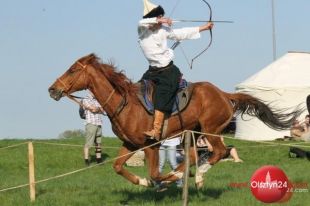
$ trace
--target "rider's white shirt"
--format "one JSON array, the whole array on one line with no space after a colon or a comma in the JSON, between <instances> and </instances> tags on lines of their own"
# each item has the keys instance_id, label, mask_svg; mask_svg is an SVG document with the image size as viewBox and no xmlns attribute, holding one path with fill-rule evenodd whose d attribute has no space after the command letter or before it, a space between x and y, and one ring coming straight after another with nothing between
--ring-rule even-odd
<instances>
[{"instance_id":1,"label":"rider's white shirt","mask_svg":"<svg viewBox=\"0 0 310 206\"><path fill-rule=\"evenodd\" d=\"M139 43L144 55L148 61L150 66L159 67L164 67L168 65L174 58L174 54L173 50L169 48L167 43L167 39L170 39L178 41L189 39L196 39L200 38L199 27L192 27L177 29L172 29L169 27L162 25L160 29L153 31L149 29L149 26L157 23L156 18L148 18L140 20L138 28Z\"/></svg>"}]
</instances>

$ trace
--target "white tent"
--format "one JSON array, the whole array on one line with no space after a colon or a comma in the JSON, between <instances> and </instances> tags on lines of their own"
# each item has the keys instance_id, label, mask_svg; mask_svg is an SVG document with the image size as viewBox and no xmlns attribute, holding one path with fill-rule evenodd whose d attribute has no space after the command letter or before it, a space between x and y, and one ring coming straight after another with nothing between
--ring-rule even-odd
<instances>
[{"instance_id":1,"label":"white tent","mask_svg":"<svg viewBox=\"0 0 310 206\"><path fill-rule=\"evenodd\" d=\"M239 92L246 93L261 99L276 108L283 109L296 107L297 105L302 104L301 106L306 107L306 98L310 93L310 53L300 52L289 52L254 75L236 86L236 91ZM257 118L253 118L244 114L245 121L239 116L236 117L236 130L235 137L238 138L250 140L273 140L290 134L289 130L283 131L278 131L271 129ZM307 113L306 112L299 117L302 121Z\"/></svg>"}]
</instances>

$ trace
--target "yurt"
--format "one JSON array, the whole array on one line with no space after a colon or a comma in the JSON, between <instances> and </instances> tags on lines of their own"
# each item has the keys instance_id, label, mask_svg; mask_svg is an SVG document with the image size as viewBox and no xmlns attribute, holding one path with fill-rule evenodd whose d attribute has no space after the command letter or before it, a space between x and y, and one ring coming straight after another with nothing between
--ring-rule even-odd
<instances>
[{"instance_id":1,"label":"yurt","mask_svg":"<svg viewBox=\"0 0 310 206\"><path fill-rule=\"evenodd\" d=\"M279 109L295 108L297 106L301 104L302 107L306 107L306 99L310 92L310 53L302 52L288 52L288 53L264 68L252 76L236 86L236 92L246 93L256 97L268 103L271 103L272 107ZM259 141L262 140L272 140L290 135L289 130L283 131L279 131L271 129L258 119L245 115L244 114L243 119L239 116L236 117L236 129L235 136L236 138ZM307 111L298 118L302 121L307 113Z\"/></svg>"}]
</instances>

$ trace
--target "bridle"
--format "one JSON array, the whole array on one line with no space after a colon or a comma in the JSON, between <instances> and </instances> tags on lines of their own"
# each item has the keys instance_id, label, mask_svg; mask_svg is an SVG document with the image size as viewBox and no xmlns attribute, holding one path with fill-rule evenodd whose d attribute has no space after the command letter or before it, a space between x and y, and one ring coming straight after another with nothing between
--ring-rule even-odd
<instances>
[{"instance_id":1,"label":"bridle","mask_svg":"<svg viewBox=\"0 0 310 206\"><path fill-rule=\"evenodd\" d=\"M85 65L78 61L77 60L77 64L82 67L80 68L84 70L78 75L69 82L69 84L67 84L59 78L57 78L56 82L58 81L62 86L63 84L63 86L65 90L61 90L61 92L65 92L63 93L67 96L71 94L68 94L68 92L72 87L74 83L78 79L79 79L82 74L84 75L84 79L86 78L85 73L86 69L88 66L89 65Z\"/></svg>"},{"instance_id":2,"label":"bridle","mask_svg":"<svg viewBox=\"0 0 310 206\"><path fill-rule=\"evenodd\" d=\"M84 75L84 79L86 79L85 72L89 65L81 63L82 62L77 61L76 64L78 64L83 70L82 72L73 79L70 82L68 86L64 81L63 81L59 78L57 78L56 82L58 81L64 87L66 91L62 90L61 92L67 97L73 101L81 106L83 106L80 101L79 102L76 98L82 99L83 98L79 97L69 94L68 92L72 87L74 83L82 74ZM113 89L106 100L101 106L103 109L106 106L111 99L114 93L115 93L115 89Z\"/></svg>"}]
</instances>

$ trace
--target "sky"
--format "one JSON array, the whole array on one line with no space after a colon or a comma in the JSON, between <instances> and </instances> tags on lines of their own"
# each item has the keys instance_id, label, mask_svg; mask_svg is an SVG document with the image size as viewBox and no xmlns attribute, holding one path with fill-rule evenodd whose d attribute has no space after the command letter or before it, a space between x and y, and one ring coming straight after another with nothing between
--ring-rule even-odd
<instances>
[{"instance_id":1,"label":"sky","mask_svg":"<svg viewBox=\"0 0 310 206\"><path fill-rule=\"evenodd\" d=\"M143 15L143 7L142 0L120 1L88 0L0 0L0 56L1 60L0 77L0 138L29 138L38 139L57 138L59 134L67 130L84 129L84 124L78 114L78 106L71 101L65 98L57 102L50 98L48 92L48 87L72 65L77 59L90 53L95 53L104 61L113 61L133 82L138 81L148 67L147 63L137 43L137 23ZM230 20L233 24L215 23L213 30L213 39L211 47L194 62L194 68L190 70L186 59L191 59L208 45L211 36L208 31L202 33L202 37L197 40L184 41L181 47L175 50L175 63L188 81L208 81L214 84L226 92L234 92L235 86L259 71L273 61L272 0L209 0L213 13L213 20ZM291 51L297 51L310 52L310 28L309 24L310 14L310 0L274 0L274 6L276 46L276 59ZM153 3L164 7L167 16L174 19L188 19L209 20L209 10L202 0L152 0ZM103 136L114 136L108 119L104 116ZM173 28L200 26L196 23L175 23Z\"/></svg>"}]
</instances>

